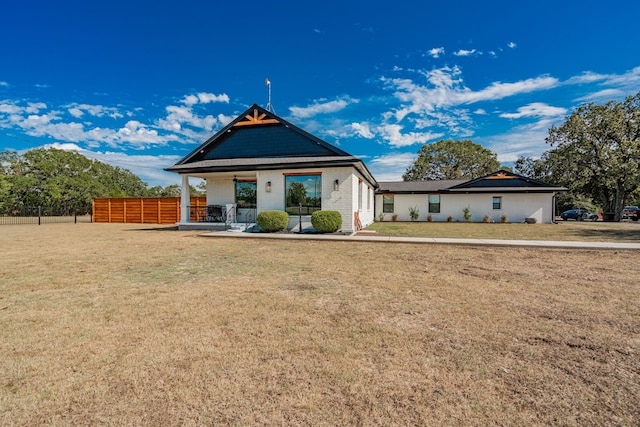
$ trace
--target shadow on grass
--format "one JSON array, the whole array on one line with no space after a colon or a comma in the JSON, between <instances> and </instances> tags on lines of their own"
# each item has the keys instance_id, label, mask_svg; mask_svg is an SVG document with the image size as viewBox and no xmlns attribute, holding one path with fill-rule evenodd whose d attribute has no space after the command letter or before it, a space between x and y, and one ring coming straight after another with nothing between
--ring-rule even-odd
<instances>
[{"instance_id":1,"label":"shadow on grass","mask_svg":"<svg viewBox=\"0 0 640 427\"><path fill-rule=\"evenodd\" d=\"M584 229L576 229L572 230L572 234L579 238L592 240L615 241L640 241L640 228L618 229L608 229L586 228Z\"/></svg>"},{"instance_id":2,"label":"shadow on grass","mask_svg":"<svg viewBox=\"0 0 640 427\"><path fill-rule=\"evenodd\" d=\"M178 231L178 226L168 226L164 227L158 226L159 227L143 228L139 228L128 230L131 231Z\"/></svg>"}]
</instances>

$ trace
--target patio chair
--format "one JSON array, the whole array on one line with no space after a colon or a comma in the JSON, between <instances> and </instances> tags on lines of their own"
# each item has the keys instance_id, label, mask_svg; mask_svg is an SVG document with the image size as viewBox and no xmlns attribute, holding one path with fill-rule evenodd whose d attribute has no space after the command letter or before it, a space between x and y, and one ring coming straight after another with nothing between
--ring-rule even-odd
<instances>
[{"instance_id":1,"label":"patio chair","mask_svg":"<svg viewBox=\"0 0 640 427\"><path fill-rule=\"evenodd\" d=\"M225 214L222 206L216 205L211 205L207 206L207 222L224 222L225 220Z\"/></svg>"}]
</instances>

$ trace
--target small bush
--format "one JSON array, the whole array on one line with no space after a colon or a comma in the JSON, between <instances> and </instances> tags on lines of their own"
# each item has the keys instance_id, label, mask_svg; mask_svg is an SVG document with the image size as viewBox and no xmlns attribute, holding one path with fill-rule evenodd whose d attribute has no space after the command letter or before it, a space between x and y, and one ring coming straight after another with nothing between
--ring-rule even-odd
<instances>
[{"instance_id":1,"label":"small bush","mask_svg":"<svg viewBox=\"0 0 640 427\"><path fill-rule=\"evenodd\" d=\"M466 222L470 222L472 218L472 215L470 211L470 207L468 206L463 209L463 216Z\"/></svg>"},{"instance_id":2,"label":"small bush","mask_svg":"<svg viewBox=\"0 0 640 427\"><path fill-rule=\"evenodd\" d=\"M392 214L392 221L397 221L398 215L399 214Z\"/></svg>"},{"instance_id":3,"label":"small bush","mask_svg":"<svg viewBox=\"0 0 640 427\"><path fill-rule=\"evenodd\" d=\"M277 210L266 210L260 212L257 216L257 223L260 228L267 232L275 232L283 230L287 227L289 218L289 216L286 212Z\"/></svg>"},{"instance_id":4,"label":"small bush","mask_svg":"<svg viewBox=\"0 0 640 427\"><path fill-rule=\"evenodd\" d=\"M323 233L330 233L338 231L342 225L342 218L341 214L337 211L329 210L322 210L318 211L314 211L311 216L311 221L312 225L318 232Z\"/></svg>"},{"instance_id":5,"label":"small bush","mask_svg":"<svg viewBox=\"0 0 640 427\"><path fill-rule=\"evenodd\" d=\"M427 217L427 221L429 222L433 222L433 218L431 214L430 213Z\"/></svg>"},{"instance_id":6,"label":"small bush","mask_svg":"<svg viewBox=\"0 0 640 427\"><path fill-rule=\"evenodd\" d=\"M501 223L507 223L508 221L508 217L505 215L503 215L499 218L501 219Z\"/></svg>"},{"instance_id":7,"label":"small bush","mask_svg":"<svg viewBox=\"0 0 640 427\"><path fill-rule=\"evenodd\" d=\"M419 217L419 207L418 209L416 205L415 207L409 207L409 212L410 218L412 221L416 221Z\"/></svg>"},{"instance_id":8,"label":"small bush","mask_svg":"<svg viewBox=\"0 0 640 427\"><path fill-rule=\"evenodd\" d=\"M453 218L450 214L447 218L447 222L453 222Z\"/></svg>"},{"instance_id":9,"label":"small bush","mask_svg":"<svg viewBox=\"0 0 640 427\"><path fill-rule=\"evenodd\" d=\"M488 223L492 222L491 217L488 215L484 215L483 220L484 223Z\"/></svg>"},{"instance_id":10,"label":"small bush","mask_svg":"<svg viewBox=\"0 0 640 427\"><path fill-rule=\"evenodd\" d=\"M385 218L385 216L384 212L380 212L378 215L378 218L379 222L383 222Z\"/></svg>"}]
</instances>

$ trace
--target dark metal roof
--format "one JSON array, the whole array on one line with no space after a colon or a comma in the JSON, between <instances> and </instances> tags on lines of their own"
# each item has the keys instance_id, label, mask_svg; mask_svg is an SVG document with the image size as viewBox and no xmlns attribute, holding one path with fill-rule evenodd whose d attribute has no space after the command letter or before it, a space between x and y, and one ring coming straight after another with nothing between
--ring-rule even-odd
<instances>
[{"instance_id":1,"label":"dark metal roof","mask_svg":"<svg viewBox=\"0 0 640 427\"><path fill-rule=\"evenodd\" d=\"M380 182L376 193L413 194L442 193L506 193L510 192L525 193L550 193L554 192L567 191L566 188L556 186L506 171L501 170L485 176L469 180L441 180L419 181Z\"/></svg>"},{"instance_id":2,"label":"dark metal roof","mask_svg":"<svg viewBox=\"0 0 640 427\"><path fill-rule=\"evenodd\" d=\"M449 188L447 192L454 193L465 193L500 192L550 192L567 191L566 188L553 185L504 170L501 170L485 176L473 179L454 186Z\"/></svg>"},{"instance_id":3,"label":"dark metal roof","mask_svg":"<svg viewBox=\"0 0 640 427\"><path fill-rule=\"evenodd\" d=\"M428 181L409 181L387 182L379 182L379 187L377 191L379 193L410 194L431 193L443 191L452 186L466 182L465 180L430 180Z\"/></svg>"},{"instance_id":4,"label":"dark metal roof","mask_svg":"<svg viewBox=\"0 0 640 427\"><path fill-rule=\"evenodd\" d=\"M291 168L330 166L353 166L376 187L377 183L367 168L363 161L299 128L276 115L255 104L174 165L164 170L179 173L227 172L237 170L257 170L276 169L284 167Z\"/></svg>"},{"instance_id":5,"label":"dark metal roof","mask_svg":"<svg viewBox=\"0 0 640 427\"><path fill-rule=\"evenodd\" d=\"M356 168L363 176L373 184L377 184L374 178L366 168L360 159L352 156L327 156L323 157L292 157L270 158L249 158L206 160L179 165L175 165L167 170L172 172L181 173L231 172L238 171L272 170L285 168L290 169L295 169L321 167L351 166Z\"/></svg>"}]
</instances>

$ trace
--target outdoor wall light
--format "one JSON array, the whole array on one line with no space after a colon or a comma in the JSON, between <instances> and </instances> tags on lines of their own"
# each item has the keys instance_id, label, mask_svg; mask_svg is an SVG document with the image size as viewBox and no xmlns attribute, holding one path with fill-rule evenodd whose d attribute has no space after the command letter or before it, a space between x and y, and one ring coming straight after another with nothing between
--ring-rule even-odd
<instances>
[{"instance_id":1,"label":"outdoor wall light","mask_svg":"<svg viewBox=\"0 0 640 427\"><path fill-rule=\"evenodd\" d=\"M267 181L266 184L266 192L271 192L271 181Z\"/></svg>"},{"instance_id":2,"label":"outdoor wall light","mask_svg":"<svg viewBox=\"0 0 640 427\"><path fill-rule=\"evenodd\" d=\"M337 178L334 182L334 191L339 191L339 181Z\"/></svg>"}]
</instances>

